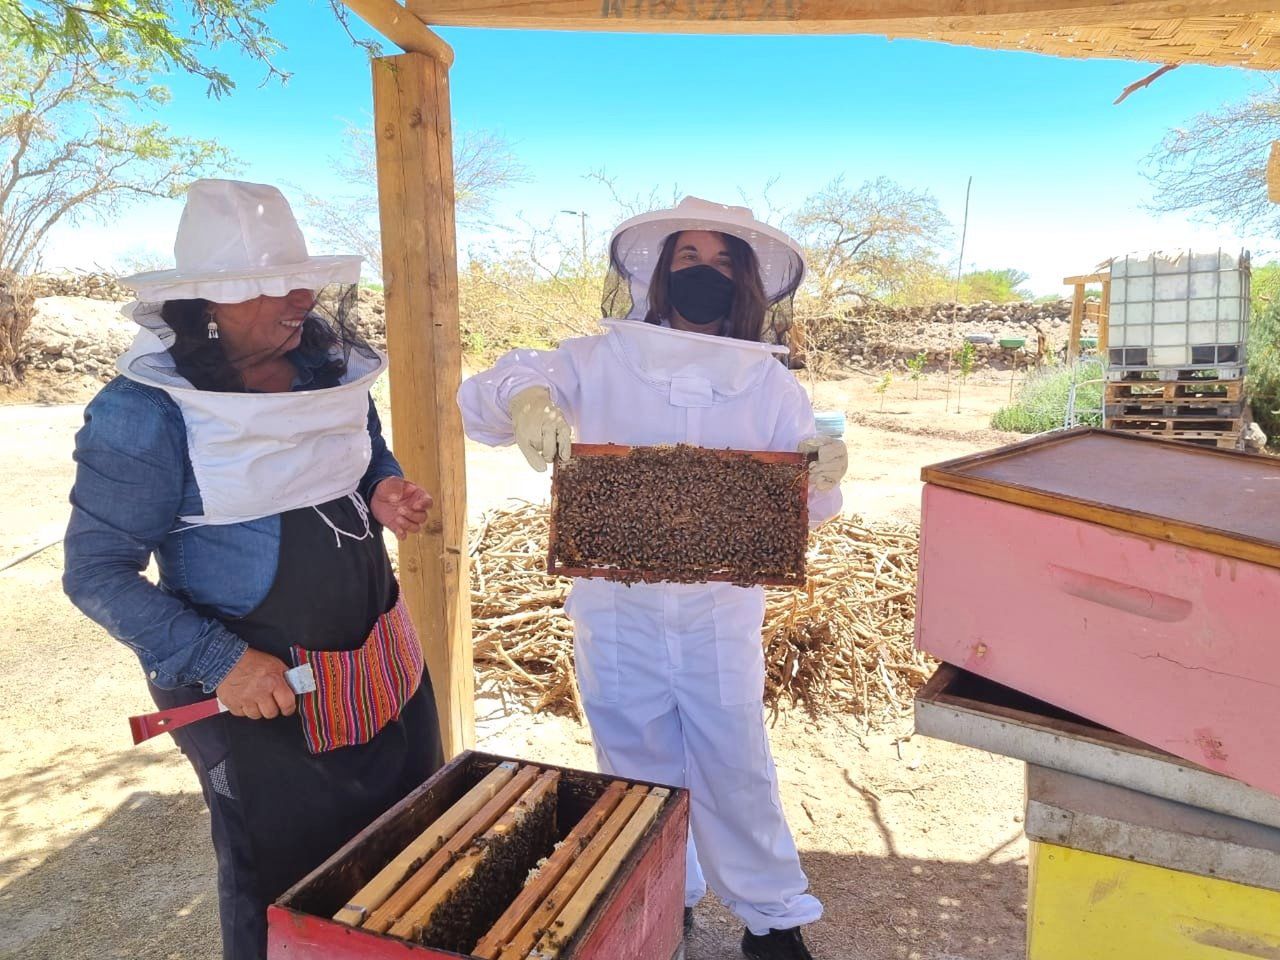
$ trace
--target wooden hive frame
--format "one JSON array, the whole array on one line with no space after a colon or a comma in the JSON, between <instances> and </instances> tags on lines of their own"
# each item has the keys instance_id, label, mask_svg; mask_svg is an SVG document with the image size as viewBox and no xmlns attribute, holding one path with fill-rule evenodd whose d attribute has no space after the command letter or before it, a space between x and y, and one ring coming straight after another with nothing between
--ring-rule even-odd
<instances>
[{"instance_id":1,"label":"wooden hive frame","mask_svg":"<svg viewBox=\"0 0 1280 960\"><path fill-rule=\"evenodd\" d=\"M552 479L547 569L550 576L599 578L608 580L647 581L664 579L658 572L614 567L584 567L565 564L559 556L559 541L556 524L556 506L563 494L564 486L561 468L557 462ZM715 450L697 448L727 461L750 460L760 463L802 465L809 463L809 458L797 452ZM571 448L572 459L599 457L625 458L639 448L612 444L575 444ZM804 569L789 574L754 578L753 582L761 585L790 587L803 586L805 579ZM796 492L796 509L804 532L808 530L808 484L798 484ZM736 580L732 573L713 573L701 578L707 582L728 582Z\"/></svg>"},{"instance_id":2,"label":"wooden hive frame","mask_svg":"<svg viewBox=\"0 0 1280 960\"><path fill-rule=\"evenodd\" d=\"M565 960L644 960L671 955L679 944L688 807L687 792L634 781L465 752L376 821L268 909L270 960L388 960L403 957L442 958L462 956L428 936L414 942L433 922L442 906L452 913L439 916L454 940L468 923L484 934L468 956L485 960L528 956L548 945ZM500 865L501 902L484 905L501 913L455 922L487 888L488 879L478 876L495 846L528 826L535 845ZM414 888L395 890L361 927L344 921L344 912L391 876L400 876L434 846L435 850L409 879ZM563 837L555 846L529 814L549 802L558 808L553 836ZM514 889L510 884L513 862L521 873L535 853L545 850L545 860ZM449 841L438 843L449 823L460 824ZM470 898L450 906L450 898L461 893ZM389 915L397 926L382 927Z\"/></svg>"}]
</instances>

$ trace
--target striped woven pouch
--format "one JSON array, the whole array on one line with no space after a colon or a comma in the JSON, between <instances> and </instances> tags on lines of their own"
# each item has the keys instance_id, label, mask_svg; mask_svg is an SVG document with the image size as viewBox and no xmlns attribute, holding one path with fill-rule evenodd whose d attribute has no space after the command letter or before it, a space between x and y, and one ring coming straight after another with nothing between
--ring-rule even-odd
<instances>
[{"instance_id":1,"label":"striped woven pouch","mask_svg":"<svg viewBox=\"0 0 1280 960\"><path fill-rule=\"evenodd\" d=\"M348 651L314 651L295 646L293 652L297 664L311 663L315 677L316 691L299 698L299 712L308 749L314 754L367 742L398 716L403 707L420 685L423 669L422 649L402 597L392 609L378 619L365 643L357 649Z\"/></svg>"}]
</instances>

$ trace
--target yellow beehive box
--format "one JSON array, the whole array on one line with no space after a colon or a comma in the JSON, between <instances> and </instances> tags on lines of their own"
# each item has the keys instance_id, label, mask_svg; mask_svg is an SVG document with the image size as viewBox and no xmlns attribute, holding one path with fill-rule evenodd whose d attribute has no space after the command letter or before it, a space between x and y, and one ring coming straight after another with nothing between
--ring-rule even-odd
<instances>
[{"instance_id":1,"label":"yellow beehive box","mask_svg":"<svg viewBox=\"0 0 1280 960\"><path fill-rule=\"evenodd\" d=\"M1226 960L1280 956L1280 892L1034 841L1031 845L1028 914L1028 960Z\"/></svg>"}]
</instances>

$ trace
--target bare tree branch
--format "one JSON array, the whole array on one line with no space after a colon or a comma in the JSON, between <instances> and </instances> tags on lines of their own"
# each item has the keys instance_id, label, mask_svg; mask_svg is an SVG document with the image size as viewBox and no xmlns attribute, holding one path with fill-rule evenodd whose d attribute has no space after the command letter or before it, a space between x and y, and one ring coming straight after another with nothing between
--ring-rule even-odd
<instances>
[{"instance_id":1,"label":"bare tree branch","mask_svg":"<svg viewBox=\"0 0 1280 960\"><path fill-rule=\"evenodd\" d=\"M359 253L377 276L382 272L381 240L378 213L376 156L371 124L357 125L348 122L345 133L347 148L334 164L339 176L353 188L351 192L339 195L322 195L299 189L303 199L303 220L337 249ZM494 133L480 131L461 135L454 143L454 175L457 215L460 223L474 225L486 223L496 195L504 188L527 179L526 172L515 156L509 143Z\"/></svg>"},{"instance_id":2,"label":"bare tree branch","mask_svg":"<svg viewBox=\"0 0 1280 960\"><path fill-rule=\"evenodd\" d=\"M1188 127L1171 130L1147 158L1144 172L1156 191L1150 207L1154 212L1191 214L1196 219L1269 234L1280 227L1280 209L1268 201L1266 185L1266 167L1270 142L1280 138L1280 86L1272 82L1267 88L1245 100L1196 117Z\"/></svg>"}]
</instances>

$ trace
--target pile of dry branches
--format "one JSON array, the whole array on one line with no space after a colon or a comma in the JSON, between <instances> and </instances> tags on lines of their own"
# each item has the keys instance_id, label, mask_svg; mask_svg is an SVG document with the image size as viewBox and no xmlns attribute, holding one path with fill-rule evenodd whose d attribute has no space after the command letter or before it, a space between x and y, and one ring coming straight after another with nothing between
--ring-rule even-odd
<instances>
[{"instance_id":1,"label":"pile of dry branches","mask_svg":"<svg viewBox=\"0 0 1280 960\"><path fill-rule=\"evenodd\" d=\"M767 670L765 701L774 711L802 704L814 716L827 712L852 713L869 726L901 715L910 708L912 693L929 674L929 662L912 647L918 534L914 525L870 523L844 516L823 526L812 536L808 560L809 586L803 590L769 590L763 635ZM562 608L569 582L549 579L545 571L548 527L547 507L531 504L490 514L472 535L472 610L476 666L480 690L535 710L583 716L572 666L572 627Z\"/></svg>"}]
</instances>

